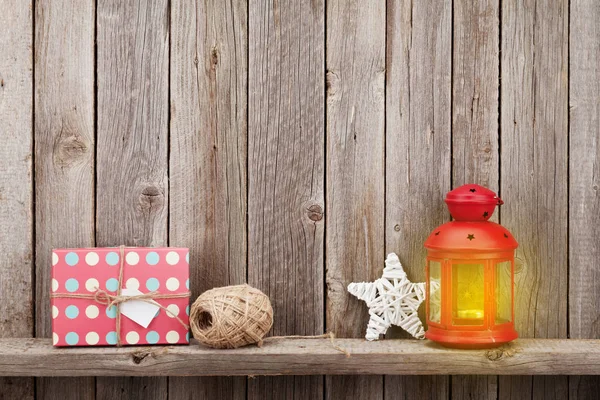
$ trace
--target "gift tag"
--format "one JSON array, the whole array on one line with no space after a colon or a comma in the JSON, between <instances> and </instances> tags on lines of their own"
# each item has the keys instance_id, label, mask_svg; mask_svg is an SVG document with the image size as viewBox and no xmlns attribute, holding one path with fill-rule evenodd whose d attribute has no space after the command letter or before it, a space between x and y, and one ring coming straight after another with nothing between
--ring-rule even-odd
<instances>
[{"instance_id":1,"label":"gift tag","mask_svg":"<svg viewBox=\"0 0 600 400\"><path fill-rule=\"evenodd\" d=\"M152 320L153 320L157 312L160 308L155 301L150 302L139 300L130 300L119 305L120 309L120 313L143 327L147 328ZM136 289L131 289L123 288L121 291L121 295L126 296L131 296L142 295L143 293Z\"/></svg>"}]
</instances>

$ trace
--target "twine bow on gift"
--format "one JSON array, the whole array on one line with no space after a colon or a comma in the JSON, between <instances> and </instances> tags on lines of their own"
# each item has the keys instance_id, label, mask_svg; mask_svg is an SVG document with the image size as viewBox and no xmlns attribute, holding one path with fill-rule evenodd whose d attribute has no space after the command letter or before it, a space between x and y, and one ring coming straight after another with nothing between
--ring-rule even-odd
<instances>
[{"instance_id":1,"label":"twine bow on gift","mask_svg":"<svg viewBox=\"0 0 600 400\"><path fill-rule=\"evenodd\" d=\"M121 346L121 314L119 304L134 300L138 301L142 301L153 304L168 313L180 323L184 328L189 329L189 326L180 318L166 307L165 307L153 300L161 299L190 298L190 292L174 294L162 294L157 291L153 291L148 293L130 296L121 294L124 268L124 252L125 246L119 246L120 256L120 263L118 285L116 295L111 294L106 291L96 287L92 294L66 293L55 293L51 294L51 298L69 298L93 300L98 303L104 305L109 309L114 306L116 309L116 328L117 346Z\"/></svg>"}]
</instances>

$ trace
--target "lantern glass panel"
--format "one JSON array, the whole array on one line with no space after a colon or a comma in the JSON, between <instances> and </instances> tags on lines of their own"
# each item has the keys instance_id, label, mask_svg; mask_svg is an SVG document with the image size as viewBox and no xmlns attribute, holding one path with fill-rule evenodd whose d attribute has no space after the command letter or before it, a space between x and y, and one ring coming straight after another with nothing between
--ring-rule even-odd
<instances>
[{"instance_id":1,"label":"lantern glass panel","mask_svg":"<svg viewBox=\"0 0 600 400\"><path fill-rule=\"evenodd\" d=\"M429 321L436 323L441 323L441 262L432 260L430 260L429 263Z\"/></svg>"},{"instance_id":2,"label":"lantern glass panel","mask_svg":"<svg viewBox=\"0 0 600 400\"><path fill-rule=\"evenodd\" d=\"M484 310L485 306L484 291L484 264L461 264L452 265L452 293L453 315L453 325L470 325L479 326L484 324Z\"/></svg>"},{"instance_id":3,"label":"lantern glass panel","mask_svg":"<svg viewBox=\"0 0 600 400\"><path fill-rule=\"evenodd\" d=\"M509 261L503 261L496 265L496 281L495 288L496 308L495 325L511 322L512 316L512 288L511 273L512 263Z\"/></svg>"}]
</instances>

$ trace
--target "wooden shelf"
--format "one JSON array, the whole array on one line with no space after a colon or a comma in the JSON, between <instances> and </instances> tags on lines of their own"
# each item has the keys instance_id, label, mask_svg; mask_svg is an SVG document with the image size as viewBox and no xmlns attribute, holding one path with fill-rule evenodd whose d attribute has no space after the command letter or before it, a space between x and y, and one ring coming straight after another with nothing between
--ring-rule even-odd
<instances>
[{"instance_id":1,"label":"wooden shelf","mask_svg":"<svg viewBox=\"0 0 600 400\"><path fill-rule=\"evenodd\" d=\"M0 376L184 376L265 375L348 375L361 374L416 375L476 374L523 375L600 375L600 340L521 339L497 349L485 350L450 350L428 341L402 340L386 340L370 343L360 339L336 339L334 343L350 352L350 358L336 350L329 339L267 339L261 349L254 346L232 350L219 350L202 347L194 343L189 346L147 347L103 347L53 348L49 339L0 339Z\"/></svg>"}]
</instances>

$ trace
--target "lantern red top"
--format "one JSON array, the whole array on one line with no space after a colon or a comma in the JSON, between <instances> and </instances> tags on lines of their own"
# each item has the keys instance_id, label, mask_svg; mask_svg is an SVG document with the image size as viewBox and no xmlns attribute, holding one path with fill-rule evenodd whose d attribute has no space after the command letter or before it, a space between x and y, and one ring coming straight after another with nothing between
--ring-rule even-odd
<instances>
[{"instance_id":1,"label":"lantern red top","mask_svg":"<svg viewBox=\"0 0 600 400\"><path fill-rule=\"evenodd\" d=\"M446 197L445 201L453 218L458 221L487 221L494 212L496 205L502 205L503 201L492 191L484 187L474 184L468 184L459 187L449 192Z\"/></svg>"},{"instance_id":2,"label":"lantern red top","mask_svg":"<svg viewBox=\"0 0 600 400\"><path fill-rule=\"evenodd\" d=\"M488 221L497 206L503 204L502 200L491 190L475 184L468 184L459 187L449 192L445 200L451 214L455 220L442 225L435 229L425 242L425 248L432 250L442 250L476 252L513 250L517 248L518 244L510 232L502 226L496 223Z\"/></svg>"}]
</instances>

